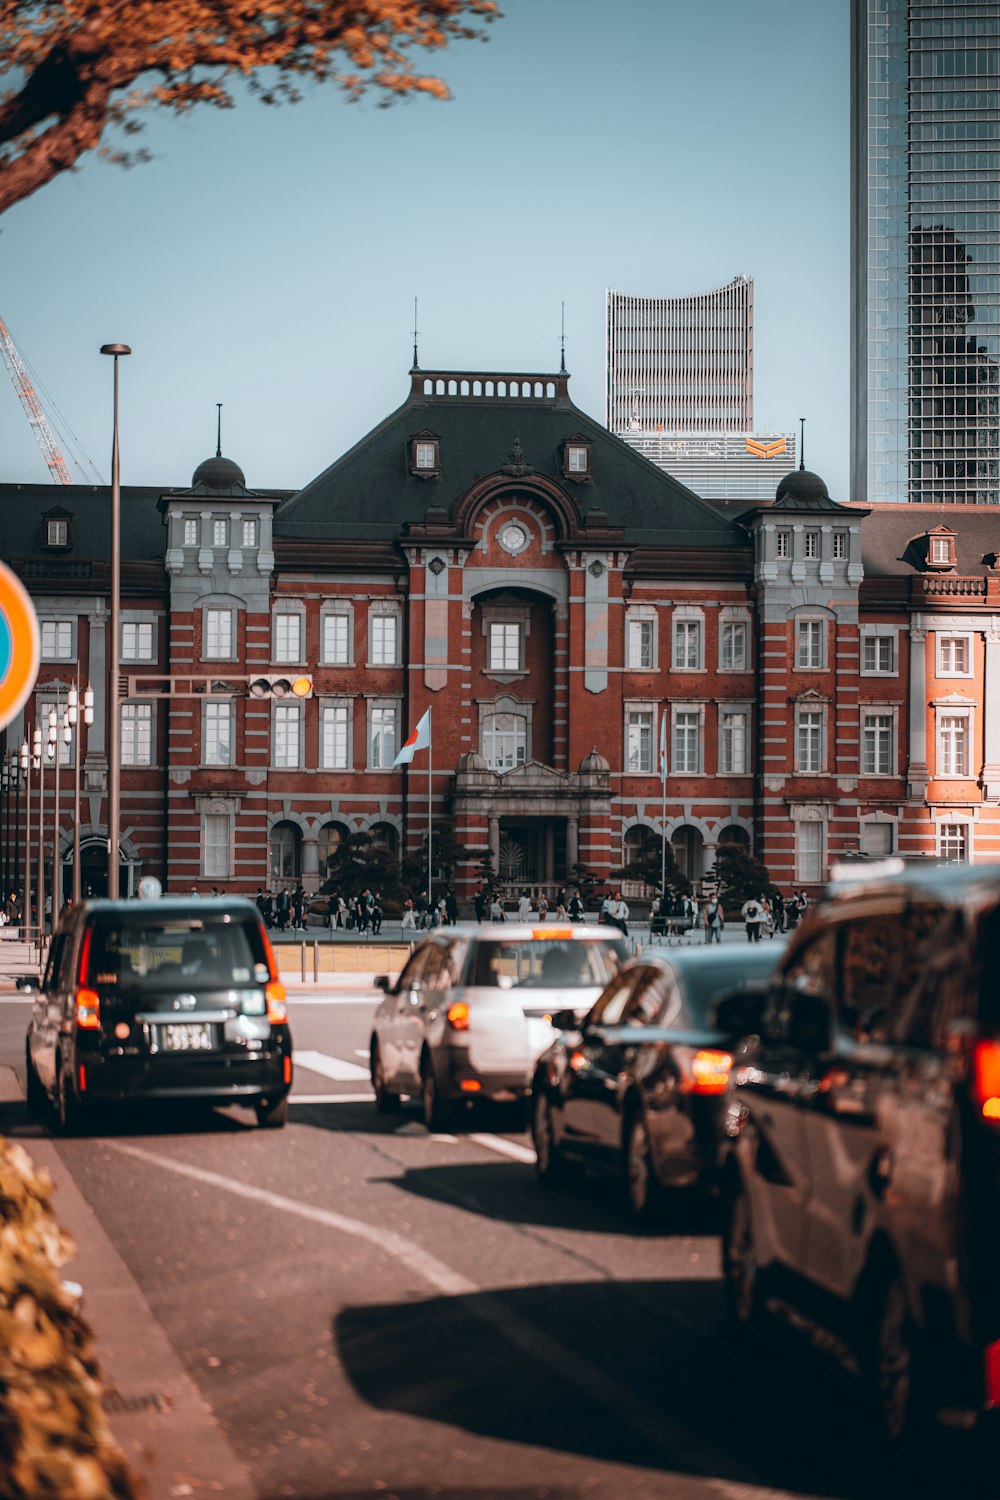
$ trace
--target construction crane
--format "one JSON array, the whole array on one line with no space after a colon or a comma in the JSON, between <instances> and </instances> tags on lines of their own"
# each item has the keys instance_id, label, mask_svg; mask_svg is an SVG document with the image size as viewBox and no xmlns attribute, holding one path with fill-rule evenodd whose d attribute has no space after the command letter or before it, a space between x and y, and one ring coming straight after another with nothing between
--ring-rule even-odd
<instances>
[{"instance_id":1,"label":"construction crane","mask_svg":"<svg viewBox=\"0 0 1000 1500\"><path fill-rule=\"evenodd\" d=\"M50 428L39 400L17 349L4 322L0 318L0 345L4 361L19 399L31 425L47 466L55 483L69 486L73 482Z\"/></svg>"}]
</instances>

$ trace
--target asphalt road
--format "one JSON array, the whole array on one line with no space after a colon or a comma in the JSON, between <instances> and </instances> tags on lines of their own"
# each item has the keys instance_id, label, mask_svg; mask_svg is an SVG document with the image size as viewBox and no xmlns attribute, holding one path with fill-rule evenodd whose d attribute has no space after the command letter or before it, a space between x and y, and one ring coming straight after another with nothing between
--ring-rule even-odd
<instances>
[{"instance_id":1,"label":"asphalt road","mask_svg":"<svg viewBox=\"0 0 1000 1500\"><path fill-rule=\"evenodd\" d=\"M297 1068L290 1125L283 1131L259 1131L240 1109L179 1116L161 1113L124 1118L114 1133L58 1143L59 1155L122 1256L192 1379L214 1411L263 1500L367 1496L495 1500L656 1497L734 1500L784 1496L863 1497L886 1493L886 1476L872 1463L852 1383L803 1345L751 1357L736 1352L726 1331L712 1209L685 1203L657 1233L636 1233L610 1187L583 1179L555 1193L536 1185L529 1140L510 1112L470 1117L456 1135L428 1136L413 1109L385 1118L373 1111L365 1062L374 995L339 992L291 1001ZM22 1073L27 1005L8 996L0 1002L0 1061ZM5 1133L28 1138L39 1131L16 1105L6 1111Z\"/></svg>"}]
</instances>

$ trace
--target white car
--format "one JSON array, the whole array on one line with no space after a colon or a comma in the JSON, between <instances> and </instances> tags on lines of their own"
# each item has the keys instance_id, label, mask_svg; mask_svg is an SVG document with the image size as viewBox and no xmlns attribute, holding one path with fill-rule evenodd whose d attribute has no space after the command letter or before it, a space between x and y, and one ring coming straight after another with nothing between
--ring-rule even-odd
<instances>
[{"instance_id":1,"label":"white car","mask_svg":"<svg viewBox=\"0 0 1000 1500\"><path fill-rule=\"evenodd\" d=\"M614 928L550 924L501 923L445 927L428 936L414 951L395 984L382 975L374 982L387 993L376 1011L370 1043L370 1063L376 1106L382 1113L398 1110L402 1096L419 1096L427 1129L439 1131L447 1127L459 1102L487 1099L512 1102L529 1099L535 1063L557 1034L551 1018L558 1011L571 1011L581 1020L630 951L626 941Z\"/></svg>"}]
</instances>

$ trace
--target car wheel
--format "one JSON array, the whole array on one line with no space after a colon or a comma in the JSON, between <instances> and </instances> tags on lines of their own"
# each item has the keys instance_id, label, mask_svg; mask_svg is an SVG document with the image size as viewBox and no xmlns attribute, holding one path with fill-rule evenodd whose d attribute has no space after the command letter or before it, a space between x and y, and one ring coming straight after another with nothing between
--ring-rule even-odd
<instances>
[{"instance_id":1,"label":"car wheel","mask_svg":"<svg viewBox=\"0 0 1000 1500\"><path fill-rule=\"evenodd\" d=\"M895 1445L906 1439L915 1425L913 1332L904 1282L898 1275L893 1274L883 1292L874 1324L867 1371L872 1403L880 1434L885 1442Z\"/></svg>"},{"instance_id":2,"label":"car wheel","mask_svg":"<svg viewBox=\"0 0 1000 1500\"><path fill-rule=\"evenodd\" d=\"M80 1132L83 1122L83 1109L74 1096L68 1076L63 1068L59 1065L57 1092L57 1111L59 1131L64 1136L73 1136Z\"/></svg>"},{"instance_id":3,"label":"car wheel","mask_svg":"<svg viewBox=\"0 0 1000 1500\"><path fill-rule=\"evenodd\" d=\"M36 1118L42 1115L47 1109L49 1102L48 1097L39 1079L31 1057L30 1047L26 1041L25 1050L26 1096L26 1106L28 1114Z\"/></svg>"},{"instance_id":4,"label":"car wheel","mask_svg":"<svg viewBox=\"0 0 1000 1500\"><path fill-rule=\"evenodd\" d=\"M450 1101L443 1099L440 1094L432 1062L425 1054L421 1071L421 1101L423 1121L428 1131L435 1134L447 1131L453 1122L454 1108Z\"/></svg>"},{"instance_id":5,"label":"car wheel","mask_svg":"<svg viewBox=\"0 0 1000 1500\"><path fill-rule=\"evenodd\" d=\"M375 1106L378 1113L389 1114L398 1113L401 1107L400 1095L391 1092L386 1088L384 1069L378 1044L372 1042L370 1067L372 1084L375 1096Z\"/></svg>"},{"instance_id":6,"label":"car wheel","mask_svg":"<svg viewBox=\"0 0 1000 1500\"><path fill-rule=\"evenodd\" d=\"M272 1101L258 1101L255 1106L258 1126L262 1128L276 1129L282 1128L287 1124L289 1108L289 1097L286 1093L282 1098Z\"/></svg>"},{"instance_id":7,"label":"car wheel","mask_svg":"<svg viewBox=\"0 0 1000 1500\"><path fill-rule=\"evenodd\" d=\"M558 1186L565 1179L565 1163L555 1139L553 1115L551 1100L544 1088L537 1088L533 1094L531 1121L531 1134L536 1155L535 1166L536 1175L540 1183L547 1187Z\"/></svg>"},{"instance_id":8,"label":"car wheel","mask_svg":"<svg viewBox=\"0 0 1000 1500\"><path fill-rule=\"evenodd\" d=\"M637 1108L629 1117L626 1126L623 1156L624 1182L629 1210L634 1220L639 1224L648 1225L658 1217L663 1205L663 1195L655 1169L647 1124L641 1110Z\"/></svg>"},{"instance_id":9,"label":"car wheel","mask_svg":"<svg viewBox=\"0 0 1000 1500\"><path fill-rule=\"evenodd\" d=\"M722 1233L723 1275L727 1308L732 1329L741 1336L756 1330L761 1320L758 1274L759 1270L750 1203L745 1190L735 1174L724 1187L724 1219Z\"/></svg>"}]
</instances>

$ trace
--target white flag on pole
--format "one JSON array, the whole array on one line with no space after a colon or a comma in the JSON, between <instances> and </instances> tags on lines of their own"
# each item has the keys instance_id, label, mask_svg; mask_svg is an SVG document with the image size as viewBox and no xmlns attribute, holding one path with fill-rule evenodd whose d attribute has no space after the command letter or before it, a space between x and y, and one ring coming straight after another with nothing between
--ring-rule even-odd
<instances>
[{"instance_id":1,"label":"white flag on pole","mask_svg":"<svg viewBox=\"0 0 1000 1500\"><path fill-rule=\"evenodd\" d=\"M410 764L416 751L429 747L431 742L431 711L429 707L403 744L392 765Z\"/></svg>"}]
</instances>

